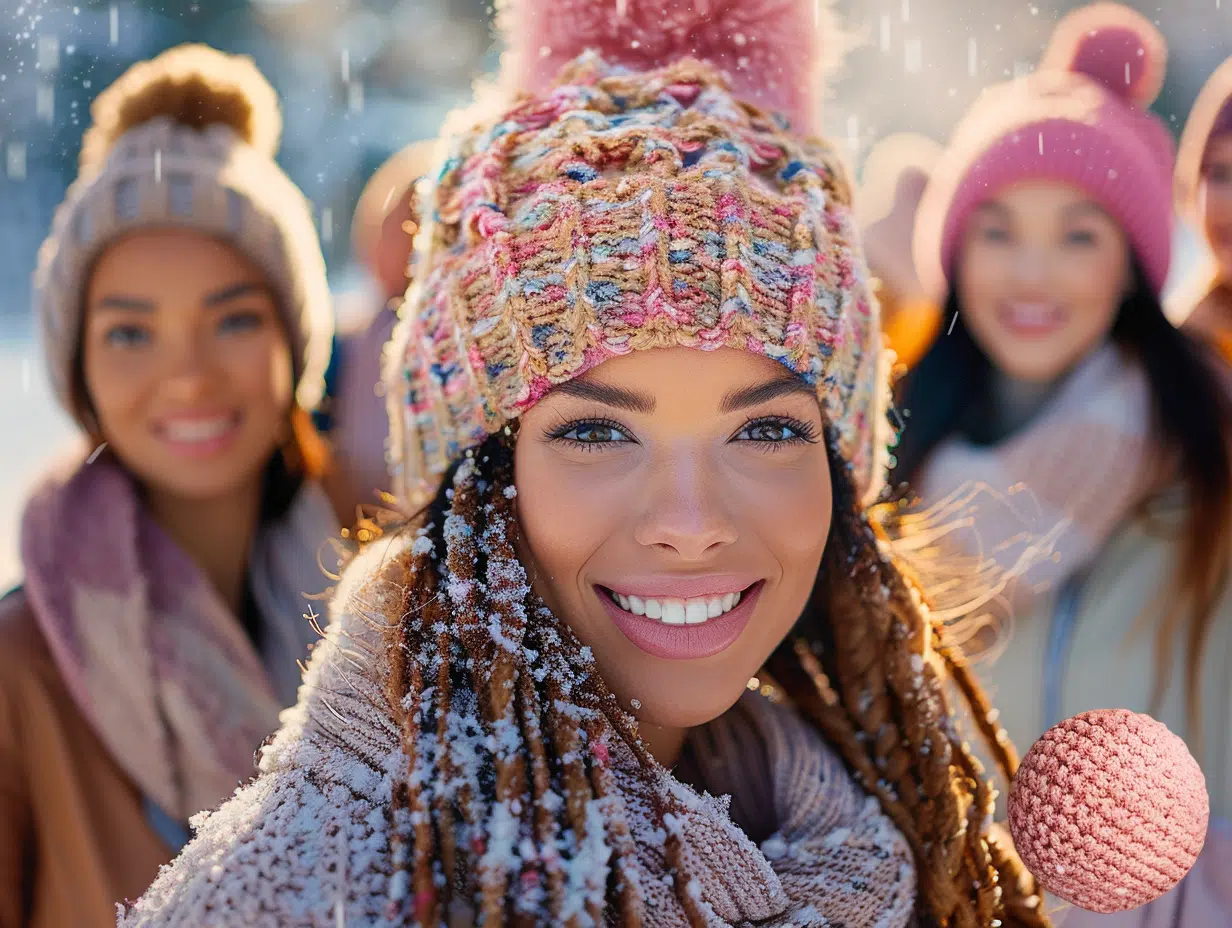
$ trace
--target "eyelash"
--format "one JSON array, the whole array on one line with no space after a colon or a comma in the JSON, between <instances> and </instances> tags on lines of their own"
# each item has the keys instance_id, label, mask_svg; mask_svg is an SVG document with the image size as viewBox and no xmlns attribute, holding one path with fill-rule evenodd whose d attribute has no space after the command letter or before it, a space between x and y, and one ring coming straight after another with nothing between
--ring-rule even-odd
<instances>
[{"instance_id":1,"label":"eyelash","mask_svg":"<svg viewBox=\"0 0 1232 928\"><path fill-rule=\"evenodd\" d=\"M794 433L791 437L774 441L745 440L762 447L758 449L764 453L772 453L786 446L816 443L818 439L816 427L810 423L783 416L762 416L748 419L737 431L737 435L758 427L770 426L782 428ZM547 438L587 452L596 452L611 444L635 443L631 440L622 442L589 442L567 437L569 433L594 428L606 428L623 435L627 435L627 429L613 420L604 418L591 418L564 423L546 433Z\"/></svg>"}]
</instances>

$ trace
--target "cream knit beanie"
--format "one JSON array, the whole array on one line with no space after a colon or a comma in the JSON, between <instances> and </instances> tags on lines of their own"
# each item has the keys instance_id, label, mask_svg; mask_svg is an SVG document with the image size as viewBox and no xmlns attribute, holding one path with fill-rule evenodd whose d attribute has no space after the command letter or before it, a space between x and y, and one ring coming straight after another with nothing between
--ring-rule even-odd
<instances>
[{"instance_id":1,"label":"cream knit beanie","mask_svg":"<svg viewBox=\"0 0 1232 928\"><path fill-rule=\"evenodd\" d=\"M52 231L41 249L35 279L34 311L39 319L53 388L61 404L75 416L72 380L80 344L86 282L94 261L111 242L133 230L167 226L193 229L212 236L238 250L263 271L277 295L291 345L298 404L309 410L321 399L333 332L333 318L324 262L308 202L274 160L282 128L276 92L248 58L229 55L203 45L182 45L132 67L97 98L92 107L93 124L84 137L79 175L55 215Z\"/></svg>"}]
</instances>

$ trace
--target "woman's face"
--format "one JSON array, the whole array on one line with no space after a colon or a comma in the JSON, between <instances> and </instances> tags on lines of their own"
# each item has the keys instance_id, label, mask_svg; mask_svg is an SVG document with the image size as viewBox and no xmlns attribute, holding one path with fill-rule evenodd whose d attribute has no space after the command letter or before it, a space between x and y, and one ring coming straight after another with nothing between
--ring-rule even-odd
<instances>
[{"instance_id":1,"label":"woman's face","mask_svg":"<svg viewBox=\"0 0 1232 928\"><path fill-rule=\"evenodd\" d=\"M773 361L743 351L675 348L639 351L604 363L581 378L558 387L523 416L515 453L521 544L537 592L593 651L602 675L622 703L646 723L672 729L704 724L729 708L801 614L815 581L831 522L831 484L816 392Z\"/></svg>"},{"instance_id":2,"label":"woman's face","mask_svg":"<svg viewBox=\"0 0 1232 928\"><path fill-rule=\"evenodd\" d=\"M1224 280L1232 280L1232 133L1217 136L1209 143L1203 162L1198 197L1198 206L1204 235L1218 263L1221 276Z\"/></svg>"},{"instance_id":3,"label":"woman's face","mask_svg":"<svg viewBox=\"0 0 1232 928\"><path fill-rule=\"evenodd\" d=\"M1000 371L1014 379L1046 384L1062 376L1107 338L1131 281L1128 240L1117 222L1078 189L1051 181L1014 184L980 206L967 223L957 268L959 295L965 324L978 345Z\"/></svg>"},{"instance_id":4,"label":"woman's face","mask_svg":"<svg viewBox=\"0 0 1232 928\"><path fill-rule=\"evenodd\" d=\"M134 233L112 244L98 259L88 282L82 345L85 385L103 440L148 489L187 499L217 499L258 481L285 431L293 399L291 349L263 274L235 250L209 237L188 230L162 229Z\"/></svg>"}]
</instances>

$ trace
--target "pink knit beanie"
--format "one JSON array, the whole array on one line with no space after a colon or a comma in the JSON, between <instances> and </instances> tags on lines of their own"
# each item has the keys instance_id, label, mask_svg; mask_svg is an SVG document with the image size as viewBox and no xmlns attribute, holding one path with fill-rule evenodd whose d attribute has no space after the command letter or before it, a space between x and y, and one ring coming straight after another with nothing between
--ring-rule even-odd
<instances>
[{"instance_id":1,"label":"pink knit beanie","mask_svg":"<svg viewBox=\"0 0 1232 928\"><path fill-rule=\"evenodd\" d=\"M931 292L941 296L950 283L964 227L973 210L1001 188L1026 179L1046 179L1075 184L1100 204L1121 224L1152 287L1159 293L1167 277L1171 258L1173 142L1164 124L1147 110L1162 85L1167 49L1159 31L1137 12L1115 3L1097 3L1072 12L1059 23L1038 70L1030 76L987 88L957 128L922 203L914 250L921 277Z\"/></svg>"},{"instance_id":2,"label":"pink knit beanie","mask_svg":"<svg viewBox=\"0 0 1232 928\"><path fill-rule=\"evenodd\" d=\"M1232 58L1228 58L1209 78L1199 94L1190 113L1181 138L1176 165L1176 200L1178 208L1185 211L1193 209L1201 176L1202 164L1211 141L1215 137L1232 131Z\"/></svg>"}]
</instances>

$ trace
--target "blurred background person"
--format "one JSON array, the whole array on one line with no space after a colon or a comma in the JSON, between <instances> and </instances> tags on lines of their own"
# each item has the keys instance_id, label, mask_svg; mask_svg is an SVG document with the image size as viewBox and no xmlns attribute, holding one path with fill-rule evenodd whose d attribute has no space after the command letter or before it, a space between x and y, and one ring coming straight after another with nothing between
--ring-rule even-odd
<instances>
[{"instance_id":1,"label":"blurred background person","mask_svg":"<svg viewBox=\"0 0 1232 928\"><path fill-rule=\"evenodd\" d=\"M882 313L882 323L888 344L895 352L898 364L908 369L918 362L938 334L941 310L932 296L925 291L915 267L912 248L912 240L919 203L942 146L926 136L908 133L900 133L885 137L870 150L864 165L856 208L869 269L876 279L876 290Z\"/></svg>"},{"instance_id":2,"label":"blurred background person","mask_svg":"<svg viewBox=\"0 0 1232 928\"><path fill-rule=\"evenodd\" d=\"M1232 59L1228 59L1214 72L1201 91L1188 119L1181 139L1176 168L1176 192L1179 210L1199 229L1207 251L1205 264L1195 271L1183 295L1178 296L1180 312L1189 331L1215 346L1225 360L1232 361L1232 292L1229 288L1232 277Z\"/></svg>"},{"instance_id":3,"label":"blurred background person","mask_svg":"<svg viewBox=\"0 0 1232 928\"><path fill-rule=\"evenodd\" d=\"M377 170L362 192L351 224L354 253L368 271L375 296L363 291L369 310L353 313L350 328L338 332L328 378L326 420L336 470L329 482L337 513L346 527L357 521L359 507L374 507L389 486L386 459L389 419L381 383L381 355L392 332L408 284L414 236L419 226L415 184L428 171L434 143L417 142L399 151Z\"/></svg>"},{"instance_id":4,"label":"blurred background person","mask_svg":"<svg viewBox=\"0 0 1232 928\"><path fill-rule=\"evenodd\" d=\"M324 266L307 203L273 160L282 127L277 97L251 61L190 44L134 66L96 99L79 169L40 254L35 301L52 389L95 449L50 472L26 503L20 539L24 585L0 602L0 926L114 925L115 903L138 895L187 839L189 817L218 803L253 772L253 752L277 726L280 708L293 703L314 631L312 595L328 586L320 558L338 527L317 478L326 468L325 450L309 419L328 359L333 320Z\"/></svg>"},{"instance_id":5,"label":"blurred background person","mask_svg":"<svg viewBox=\"0 0 1232 928\"><path fill-rule=\"evenodd\" d=\"M1227 876L1232 847L1224 833L1232 816L1232 603L1227 584L1232 536L1232 415L1226 390L1209 354L1167 320L1159 299L1170 264L1172 140L1162 123L1145 110L1160 86L1165 55L1164 39L1143 17L1114 4L1096 4L1062 22L1036 75L988 89L955 132L922 203L917 233L917 264L931 290L946 292L943 333L899 386L906 424L897 447L897 473L927 505L943 507L976 485L1015 499L1024 513L1033 498L1042 531L1060 525L1054 556L1030 569L1014 601L1018 611L999 658L980 669L1012 742L1022 750L1054 723L1082 711L1114 705L1152 714L1186 740L1207 777L1214 820L1206 851L1187 881L1144 911L1099 924L1211 926L1232 910ZM987 557L1004 555L1024 522L1004 521L988 506L970 514ZM1063 925L1088 924L1077 911Z\"/></svg>"}]
</instances>

